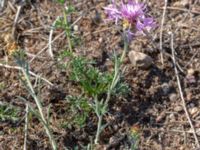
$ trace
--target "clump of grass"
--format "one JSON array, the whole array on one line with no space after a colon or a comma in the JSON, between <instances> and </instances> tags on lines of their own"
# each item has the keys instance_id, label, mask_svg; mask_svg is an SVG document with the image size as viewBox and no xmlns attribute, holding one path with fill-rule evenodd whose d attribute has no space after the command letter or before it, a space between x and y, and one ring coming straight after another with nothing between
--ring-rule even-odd
<instances>
[{"instance_id":1,"label":"clump of grass","mask_svg":"<svg viewBox=\"0 0 200 150\"><path fill-rule=\"evenodd\" d=\"M20 112L19 108L14 107L14 106L6 104L0 104L0 121L10 121L15 122L19 120L19 112Z\"/></svg>"}]
</instances>

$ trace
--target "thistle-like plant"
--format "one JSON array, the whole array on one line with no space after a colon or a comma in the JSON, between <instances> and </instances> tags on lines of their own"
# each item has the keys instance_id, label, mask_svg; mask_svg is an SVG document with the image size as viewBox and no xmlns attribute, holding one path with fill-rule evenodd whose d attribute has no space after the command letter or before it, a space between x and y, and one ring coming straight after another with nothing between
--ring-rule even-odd
<instances>
[{"instance_id":1,"label":"thistle-like plant","mask_svg":"<svg viewBox=\"0 0 200 150\"><path fill-rule=\"evenodd\" d=\"M123 34L122 36L124 40L124 49L121 55L120 59L119 61L115 55L115 62L114 75L111 83L108 88L107 92L107 96L105 100L95 100L96 104L96 111L95 111L98 118L98 122L97 131L95 139L95 144L98 144L100 134L103 129L102 125L102 121L103 117L105 114L105 110L107 110L108 104L111 98L111 94L119 82L122 73L121 68L121 64L123 61L128 50L128 45L134 37L135 38L139 35L143 34L143 35L149 31L157 25L155 23L152 17L147 17L146 11L146 7L144 4L137 2L133 0L128 0L128 2L125 2L122 0L120 4L116 3L115 0L112 0L112 4L111 4L106 7L104 7L105 11L105 12L108 16L108 21L114 21L116 25L122 25L123 30ZM102 110L104 111L99 111Z\"/></svg>"}]
</instances>

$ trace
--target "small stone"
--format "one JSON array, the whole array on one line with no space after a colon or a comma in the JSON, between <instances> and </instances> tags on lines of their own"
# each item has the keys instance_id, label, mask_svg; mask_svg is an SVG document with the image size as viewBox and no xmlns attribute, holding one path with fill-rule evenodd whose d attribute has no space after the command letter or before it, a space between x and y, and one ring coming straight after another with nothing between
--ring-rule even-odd
<instances>
[{"instance_id":1,"label":"small stone","mask_svg":"<svg viewBox=\"0 0 200 150\"><path fill-rule=\"evenodd\" d=\"M169 95L169 99L172 101L176 101L177 99L177 94L173 93Z\"/></svg>"},{"instance_id":2,"label":"small stone","mask_svg":"<svg viewBox=\"0 0 200 150\"><path fill-rule=\"evenodd\" d=\"M187 70L187 75L192 76L190 75L194 75L195 71L195 70L191 68Z\"/></svg>"},{"instance_id":3,"label":"small stone","mask_svg":"<svg viewBox=\"0 0 200 150\"><path fill-rule=\"evenodd\" d=\"M164 83L160 86L162 87L163 94L166 95L170 92L171 88L169 84L168 83Z\"/></svg>"},{"instance_id":4,"label":"small stone","mask_svg":"<svg viewBox=\"0 0 200 150\"><path fill-rule=\"evenodd\" d=\"M189 109L189 111L192 116L196 114L198 112L198 108L196 107Z\"/></svg>"},{"instance_id":5,"label":"small stone","mask_svg":"<svg viewBox=\"0 0 200 150\"><path fill-rule=\"evenodd\" d=\"M143 53L134 51L132 51L134 50L130 51L128 55L131 62L135 67L138 67L144 69L148 69L153 63L153 61L151 57Z\"/></svg>"},{"instance_id":6,"label":"small stone","mask_svg":"<svg viewBox=\"0 0 200 150\"><path fill-rule=\"evenodd\" d=\"M101 37L97 40L101 43L103 42L103 38Z\"/></svg>"},{"instance_id":7,"label":"small stone","mask_svg":"<svg viewBox=\"0 0 200 150\"><path fill-rule=\"evenodd\" d=\"M78 31L79 29L78 25L74 25L73 27L74 31Z\"/></svg>"},{"instance_id":8,"label":"small stone","mask_svg":"<svg viewBox=\"0 0 200 150\"><path fill-rule=\"evenodd\" d=\"M175 121L176 119L174 113L172 113L169 115L170 121Z\"/></svg>"},{"instance_id":9,"label":"small stone","mask_svg":"<svg viewBox=\"0 0 200 150\"><path fill-rule=\"evenodd\" d=\"M174 111L179 112L181 112L183 110L182 106L179 106L179 105L175 107L174 110Z\"/></svg>"}]
</instances>

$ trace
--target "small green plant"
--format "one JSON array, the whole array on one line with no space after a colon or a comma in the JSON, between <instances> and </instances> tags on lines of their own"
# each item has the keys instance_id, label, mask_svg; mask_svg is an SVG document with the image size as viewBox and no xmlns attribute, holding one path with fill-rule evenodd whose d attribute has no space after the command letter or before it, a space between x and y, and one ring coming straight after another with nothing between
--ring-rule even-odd
<instances>
[{"instance_id":1,"label":"small green plant","mask_svg":"<svg viewBox=\"0 0 200 150\"><path fill-rule=\"evenodd\" d=\"M103 117L108 111L108 103L110 100L112 95L117 96L121 94L126 94L129 89L127 85L121 81L120 65L123 58L127 49L127 47L126 46L124 52L122 55L120 59L118 59L116 55L115 58L115 71L112 73L106 72L102 72L97 68L94 67L94 61L88 61L87 59L80 57L73 57L70 64L71 70L70 79L78 83L81 87L84 93L88 96L93 98L92 107L98 118L98 122L97 133L95 139L95 144L97 144L99 139L100 134L106 125L102 125ZM107 94L106 99L101 96L103 95Z\"/></svg>"},{"instance_id":2,"label":"small green plant","mask_svg":"<svg viewBox=\"0 0 200 150\"><path fill-rule=\"evenodd\" d=\"M63 51L59 52L59 54L57 58L57 64L58 68L62 70L66 70L67 69L69 65L69 60L70 62L69 58L73 57L73 53L68 50L61 50Z\"/></svg>"},{"instance_id":3,"label":"small green plant","mask_svg":"<svg viewBox=\"0 0 200 150\"><path fill-rule=\"evenodd\" d=\"M25 53L23 51L19 51L14 54L14 58L16 59L16 63L19 65L21 72L21 80L24 84L27 90L34 100L37 107L37 109L33 109L31 105L29 105L30 110L37 116L43 125L50 142L53 150L57 150L57 146L54 138L51 132L51 130L49 124L49 108L46 117L43 111L42 101L39 97L35 91L35 90L31 82L29 71L29 66L25 59ZM20 98L26 102L26 100L24 98L20 97L18 98ZM27 103L28 105L28 102Z\"/></svg>"},{"instance_id":4,"label":"small green plant","mask_svg":"<svg viewBox=\"0 0 200 150\"><path fill-rule=\"evenodd\" d=\"M3 90L6 86L4 82L2 82L4 81L0 82L0 90Z\"/></svg>"},{"instance_id":5,"label":"small green plant","mask_svg":"<svg viewBox=\"0 0 200 150\"><path fill-rule=\"evenodd\" d=\"M128 134L128 139L131 145L131 150L137 150L138 149L139 135L139 130L140 130L138 126L133 126L130 131L129 136Z\"/></svg>"},{"instance_id":6,"label":"small green plant","mask_svg":"<svg viewBox=\"0 0 200 150\"><path fill-rule=\"evenodd\" d=\"M68 19L71 14L75 12L75 8L73 6L69 5L66 7L64 7L65 0L58 0L59 3L63 5L63 17L59 17L56 21L55 26L55 28L60 28L64 30L65 30L65 31L67 38L69 51L72 52L74 46L80 42L80 39L72 33L72 26L69 20Z\"/></svg>"},{"instance_id":7,"label":"small green plant","mask_svg":"<svg viewBox=\"0 0 200 150\"><path fill-rule=\"evenodd\" d=\"M79 57L74 57L70 64L71 68L71 72L70 79L79 83L82 88L84 92L90 96L100 95L106 92L108 87L112 80L112 75L109 73L104 72L100 72L99 69L98 69L94 67L93 66L95 62L86 60L85 58Z\"/></svg>"},{"instance_id":8,"label":"small green plant","mask_svg":"<svg viewBox=\"0 0 200 150\"><path fill-rule=\"evenodd\" d=\"M0 121L11 121L16 122L19 118L19 114L20 110L17 108L11 105L5 104L0 104Z\"/></svg>"},{"instance_id":9,"label":"small green plant","mask_svg":"<svg viewBox=\"0 0 200 150\"><path fill-rule=\"evenodd\" d=\"M69 104L70 104L70 108L69 113L71 114L72 122L72 123L81 127L83 127L85 125L87 117L89 116L89 114L92 110L91 106L86 98L73 96L69 96L66 98Z\"/></svg>"}]
</instances>

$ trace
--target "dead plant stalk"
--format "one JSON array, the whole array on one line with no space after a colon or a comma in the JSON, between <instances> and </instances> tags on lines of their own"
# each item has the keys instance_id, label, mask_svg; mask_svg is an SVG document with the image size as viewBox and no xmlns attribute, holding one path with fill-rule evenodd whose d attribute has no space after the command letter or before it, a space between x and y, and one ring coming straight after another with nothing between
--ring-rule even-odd
<instances>
[{"instance_id":1,"label":"dead plant stalk","mask_svg":"<svg viewBox=\"0 0 200 150\"><path fill-rule=\"evenodd\" d=\"M178 74L178 70L176 66L175 52L174 47L174 40L173 42L174 37L173 33L169 33L171 34L171 46L172 58L174 66L175 73L177 81L179 91L180 97L182 101L182 105L183 107L187 118L193 133L194 139L195 137L195 142L197 147L200 148L200 143L199 143L195 128L194 127L190 117L189 113L187 109L185 100L184 98L182 89L179 76Z\"/></svg>"}]
</instances>

